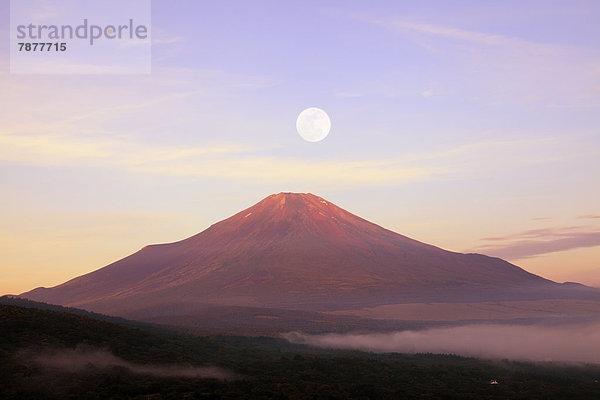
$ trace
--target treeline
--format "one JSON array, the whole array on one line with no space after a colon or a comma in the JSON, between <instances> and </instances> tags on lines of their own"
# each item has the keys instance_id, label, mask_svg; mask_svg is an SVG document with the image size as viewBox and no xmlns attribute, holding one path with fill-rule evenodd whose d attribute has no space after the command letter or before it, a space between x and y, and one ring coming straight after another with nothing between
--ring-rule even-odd
<instances>
[{"instance_id":1,"label":"treeline","mask_svg":"<svg viewBox=\"0 0 600 400\"><path fill-rule=\"evenodd\" d=\"M290 344L281 339L226 336L209 336L199 337L121 325L63 311L43 310L12 305L0 305L0 398L5 399L567 399L600 399L600 366L573 366L502 361L488 361L449 355L420 354L416 355L388 354L379 355L359 352L316 349ZM130 363L159 365L174 364L186 367L216 366L235 373L235 377L224 380L186 377L163 377L132 372L129 368L117 365L105 367L91 363L76 371L58 367L48 367L34 363L35 355L59 349L72 349L83 344L88 348L102 349ZM490 380L497 380L498 384L490 384Z\"/></svg>"}]
</instances>

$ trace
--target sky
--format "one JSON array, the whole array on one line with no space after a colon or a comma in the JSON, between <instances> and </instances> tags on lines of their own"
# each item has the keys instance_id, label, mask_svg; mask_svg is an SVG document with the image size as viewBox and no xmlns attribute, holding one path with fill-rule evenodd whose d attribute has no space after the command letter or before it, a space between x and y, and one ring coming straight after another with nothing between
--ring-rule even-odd
<instances>
[{"instance_id":1,"label":"sky","mask_svg":"<svg viewBox=\"0 0 600 400\"><path fill-rule=\"evenodd\" d=\"M20 293L38 286L52 286L109 264L150 244L176 241L192 235L276 192L312 192L359 216L407 236L453 251L476 252L501 257L534 273L560 282L575 281L600 287L600 24L600 1L285 1L152 1L151 74L11 74L9 55L9 0L0 0L0 293ZM328 113L333 128L322 142L308 143L295 132L296 116L307 107L320 107Z\"/></svg>"}]
</instances>

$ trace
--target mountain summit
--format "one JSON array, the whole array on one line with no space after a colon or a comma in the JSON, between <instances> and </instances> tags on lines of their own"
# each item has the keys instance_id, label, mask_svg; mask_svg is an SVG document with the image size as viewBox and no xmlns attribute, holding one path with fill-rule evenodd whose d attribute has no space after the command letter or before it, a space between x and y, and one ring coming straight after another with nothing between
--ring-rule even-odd
<instances>
[{"instance_id":1,"label":"mountain summit","mask_svg":"<svg viewBox=\"0 0 600 400\"><path fill-rule=\"evenodd\" d=\"M39 288L20 295L33 300L78 307L111 314L126 315L142 310L215 305L282 308L314 311L335 310L419 301L463 301L551 298L561 285L540 277L500 259L477 254L463 254L447 251L406 237L381 227L346 211L319 196L301 193L280 193L275 194L187 239L178 242L148 246L129 256L105 267L52 288Z\"/></svg>"}]
</instances>

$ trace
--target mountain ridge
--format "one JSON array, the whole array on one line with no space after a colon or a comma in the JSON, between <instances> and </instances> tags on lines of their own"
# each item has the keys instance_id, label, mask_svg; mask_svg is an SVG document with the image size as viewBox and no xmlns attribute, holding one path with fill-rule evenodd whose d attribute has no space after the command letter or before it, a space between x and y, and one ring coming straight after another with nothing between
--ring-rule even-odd
<instances>
[{"instance_id":1,"label":"mountain ridge","mask_svg":"<svg viewBox=\"0 0 600 400\"><path fill-rule=\"evenodd\" d=\"M564 286L530 273L501 259L478 254L463 254L449 251L406 237L361 218L314 194L281 192L272 195L193 236L176 242L146 246L135 253L100 269L75 278L53 288L38 288L20 295L34 300L79 307L106 313L121 314L166 303L186 303L298 309L321 311L416 301L469 301L503 299L534 299L551 296L565 296L568 291ZM580 292L573 287L570 296Z\"/></svg>"}]
</instances>

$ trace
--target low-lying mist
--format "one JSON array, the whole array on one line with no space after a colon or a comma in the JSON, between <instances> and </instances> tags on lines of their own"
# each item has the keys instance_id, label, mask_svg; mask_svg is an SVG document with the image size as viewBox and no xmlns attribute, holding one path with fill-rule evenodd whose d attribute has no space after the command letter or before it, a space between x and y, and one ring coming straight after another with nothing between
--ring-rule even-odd
<instances>
[{"instance_id":1,"label":"low-lying mist","mask_svg":"<svg viewBox=\"0 0 600 400\"><path fill-rule=\"evenodd\" d=\"M91 368L103 370L118 367L124 368L135 374L151 375L156 377L209 378L223 380L235 379L236 374L218 367L202 367L162 364L138 364L127 361L116 356L107 350L84 346L79 346L74 349L59 349L45 350L40 353L34 353L30 351L22 355L22 361L26 363L32 363L46 369L55 369L62 372L75 373L87 371Z\"/></svg>"},{"instance_id":2,"label":"low-lying mist","mask_svg":"<svg viewBox=\"0 0 600 400\"><path fill-rule=\"evenodd\" d=\"M591 325L549 326L466 325L457 327L431 329L416 331L404 331L385 333L353 334L328 334L310 335L297 332L291 332L283 335L289 342L327 348L350 349L374 352L425 353L447 353L484 358L495 358L537 361L554 361L600 363L600 323Z\"/></svg>"}]
</instances>

